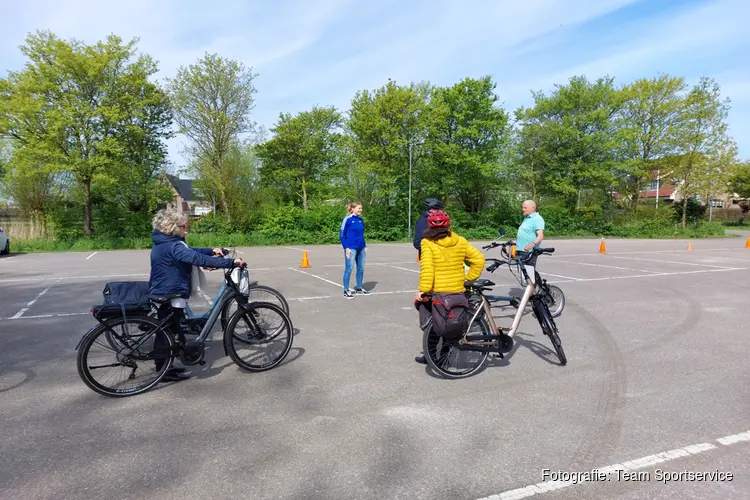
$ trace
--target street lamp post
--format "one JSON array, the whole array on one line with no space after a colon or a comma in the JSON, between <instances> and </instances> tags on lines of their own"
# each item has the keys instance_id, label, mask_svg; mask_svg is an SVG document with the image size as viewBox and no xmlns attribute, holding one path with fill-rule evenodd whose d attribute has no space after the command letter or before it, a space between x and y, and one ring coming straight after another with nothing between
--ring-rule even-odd
<instances>
[{"instance_id":1,"label":"street lamp post","mask_svg":"<svg viewBox=\"0 0 750 500\"><path fill-rule=\"evenodd\" d=\"M408 200L408 237L411 238L411 213L412 205L411 201L412 197L412 143L410 140L409 145L409 177Z\"/></svg>"}]
</instances>

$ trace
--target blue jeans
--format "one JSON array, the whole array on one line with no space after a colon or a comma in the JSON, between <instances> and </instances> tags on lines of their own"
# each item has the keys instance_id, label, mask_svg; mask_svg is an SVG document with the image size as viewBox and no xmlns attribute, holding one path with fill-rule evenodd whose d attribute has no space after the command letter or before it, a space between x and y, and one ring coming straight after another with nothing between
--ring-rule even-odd
<instances>
[{"instance_id":1,"label":"blue jeans","mask_svg":"<svg viewBox=\"0 0 750 500\"><path fill-rule=\"evenodd\" d=\"M344 250L345 262L345 267L343 279L344 290L348 290L352 269L355 263L357 268L356 273L356 288L361 289L363 285L365 258L366 251L364 247L360 249L350 249L351 253L349 258L346 260L346 250Z\"/></svg>"}]
</instances>

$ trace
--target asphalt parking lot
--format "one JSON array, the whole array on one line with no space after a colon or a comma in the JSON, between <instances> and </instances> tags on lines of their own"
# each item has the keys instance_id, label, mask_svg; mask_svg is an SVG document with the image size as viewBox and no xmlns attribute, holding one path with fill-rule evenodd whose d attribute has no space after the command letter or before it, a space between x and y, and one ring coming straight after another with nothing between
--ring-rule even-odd
<instances>
[{"instance_id":1,"label":"asphalt parking lot","mask_svg":"<svg viewBox=\"0 0 750 500\"><path fill-rule=\"evenodd\" d=\"M342 295L343 256L339 246L241 248L254 279L279 289L288 299L296 333L291 353L282 365L266 373L241 372L221 350L221 332L216 332L203 367L192 367L192 380L161 384L149 393L115 400L90 391L77 376L74 347L95 321L89 313L108 281L149 279L149 251L127 251L13 255L0 258L0 499L75 498L413 499L602 498L748 498L750 494L750 306L750 251L742 238L691 241L653 240L606 240L607 255L599 255L599 240L546 240L557 252L538 258L540 274L563 289L568 303L558 323L569 364L560 367L551 345L531 315L525 317L512 352L469 379L443 381L412 360L422 347L412 300L420 271L410 244L369 244L364 284L374 294L346 301ZM491 277L501 295L519 286L503 267ZM661 472L714 472L714 476L665 481ZM574 481L570 474L606 468L612 473L584 482ZM220 284L221 272L211 272L207 294L212 297ZM515 310L497 310L498 324L509 326ZM190 304L199 311L210 307L205 297L193 297ZM312 268L299 269L303 251L307 250Z\"/></svg>"}]
</instances>

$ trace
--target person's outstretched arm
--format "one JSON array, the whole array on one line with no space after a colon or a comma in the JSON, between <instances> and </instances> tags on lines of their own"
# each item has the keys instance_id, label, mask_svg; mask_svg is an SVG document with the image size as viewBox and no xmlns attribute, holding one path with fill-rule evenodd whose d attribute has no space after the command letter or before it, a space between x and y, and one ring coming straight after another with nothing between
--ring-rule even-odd
<instances>
[{"instance_id":1,"label":"person's outstretched arm","mask_svg":"<svg viewBox=\"0 0 750 500\"><path fill-rule=\"evenodd\" d=\"M234 261L231 259L209 256L195 251L184 244L179 243L173 246L172 254L175 259L181 262L191 264L195 266L214 268L229 268L233 267Z\"/></svg>"},{"instance_id":2,"label":"person's outstretched arm","mask_svg":"<svg viewBox=\"0 0 750 500\"><path fill-rule=\"evenodd\" d=\"M466 254L465 261L469 261L470 267L467 273L466 277L468 281L473 281L479 278L481 275L486 261L484 255L479 250L469 243Z\"/></svg>"}]
</instances>

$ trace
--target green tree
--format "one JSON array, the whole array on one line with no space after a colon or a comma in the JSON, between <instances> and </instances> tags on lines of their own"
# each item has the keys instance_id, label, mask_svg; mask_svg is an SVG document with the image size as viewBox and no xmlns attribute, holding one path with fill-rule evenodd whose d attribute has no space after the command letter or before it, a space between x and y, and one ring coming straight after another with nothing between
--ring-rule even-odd
<instances>
[{"instance_id":1,"label":"green tree","mask_svg":"<svg viewBox=\"0 0 750 500\"><path fill-rule=\"evenodd\" d=\"M728 184L733 193L738 194L741 198L750 199L750 161L741 161L743 162L738 162L731 167L730 178Z\"/></svg>"},{"instance_id":2,"label":"green tree","mask_svg":"<svg viewBox=\"0 0 750 500\"><path fill-rule=\"evenodd\" d=\"M715 196L725 194L729 189L732 169L738 162L738 150L735 141L727 137L714 151L710 156L706 156L704 160L704 165L705 171L702 176L701 182L697 188L697 192L709 203L709 220L712 220L713 205L711 202Z\"/></svg>"},{"instance_id":3,"label":"green tree","mask_svg":"<svg viewBox=\"0 0 750 500\"><path fill-rule=\"evenodd\" d=\"M228 157L242 134L250 131L254 125L250 120L250 113L254 105L253 93L257 92L252 82L257 75L239 62L223 58L215 54L207 54L195 64L179 68L174 79L169 81L168 86L176 121L180 127L180 131L188 140L187 152L198 178L215 188L220 206L226 218L230 220L229 193L234 188L227 170Z\"/></svg>"},{"instance_id":4,"label":"green tree","mask_svg":"<svg viewBox=\"0 0 750 500\"><path fill-rule=\"evenodd\" d=\"M61 184L58 180L59 174L54 167L45 161L43 157L36 155L34 150L27 150L22 148L11 151L5 162L4 193L14 200L24 215L29 218L32 226L40 229L41 234L46 234L46 216L55 203L61 198Z\"/></svg>"},{"instance_id":5,"label":"green tree","mask_svg":"<svg viewBox=\"0 0 750 500\"><path fill-rule=\"evenodd\" d=\"M227 182L233 188L225 193L227 205L232 227L239 230L248 230L259 220L261 207L264 202L264 198L260 183L260 161L256 151L257 146L251 141L234 143L225 158L223 169L223 173ZM215 204L218 203L214 184L203 179L197 179L193 184L193 188L198 198L209 201Z\"/></svg>"},{"instance_id":6,"label":"green tree","mask_svg":"<svg viewBox=\"0 0 750 500\"><path fill-rule=\"evenodd\" d=\"M428 152L431 167L427 172L436 184L436 193L441 193L444 201L455 200L468 212L476 212L486 207L493 189L497 183L500 166L499 158L507 137L508 115L497 104L498 98L494 93L495 85L489 76L479 79L467 78L451 87L434 89L425 112L424 121L426 128L425 148Z\"/></svg>"},{"instance_id":7,"label":"green tree","mask_svg":"<svg viewBox=\"0 0 750 500\"><path fill-rule=\"evenodd\" d=\"M683 92L686 88L683 78L661 75L651 79L639 79L622 89L624 101L621 113L622 123L620 134L622 140L620 152L627 177L626 189L632 197L633 209L637 205L643 181L650 178L653 170L660 167L660 160L672 154L674 149L674 137L679 128L680 110Z\"/></svg>"},{"instance_id":8,"label":"green tree","mask_svg":"<svg viewBox=\"0 0 750 500\"><path fill-rule=\"evenodd\" d=\"M712 79L703 76L685 98L681 111L680 126L675 136L675 148L678 154L674 163L674 169L671 176L678 187L681 198L686 199L701 193L702 188L713 174L711 169L712 159L721 158L723 148L726 148L728 138L726 134L727 127L726 120L729 109L729 99L721 100L720 86ZM681 227L686 227L687 217L687 204L683 203Z\"/></svg>"},{"instance_id":9,"label":"green tree","mask_svg":"<svg viewBox=\"0 0 750 500\"><path fill-rule=\"evenodd\" d=\"M740 206L742 215L740 220L740 224L744 223L744 219L750 208L750 161L741 161L732 166L728 183L730 190L741 198Z\"/></svg>"},{"instance_id":10,"label":"green tree","mask_svg":"<svg viewBox=\"0 0 750 500\"><path fill-rule=\"evenodd\" d=\"M293 201L300 204L306 211L309 207L310 198L321 192L328 184L336 170L337 149L341 139L340 129L343 124L343 116L333 107L315 107L310 111L300 112L296 116L286 113L281 114L276 125L272 130L274 137L258 147L258 154L262 162L261 173L264 184L274 186L286 201Z\"/></svg>"},{"instance_id":11,"label":"green tree","mask_svg":"<svg viewBox=\"0 0 750 500\"><path fill-rule=\"evenodd\" d=\"M134 156L160 156L160 140L167 136L171 122L166 101L158 88L147 79L158 71L155 62L148 56L135 54L136 39L124 44L119 37L112 35L90 47L77 40L65 41L46 31L29 35L21 51L29 60L21 72L10 72L8 78L0 81L0 132L10 137L14 145L28 154L73 175L83 199L83 232L91 236L93 229L92 206L92 184L116 176L117 169ZM135 135L147 138L139 142L131 140Z\"/></svg>"},{"instance_id":12,"label":"green tree","mask_svg":"<svg viewBox=\"0 0 750 500\"><path fill-rule=\"evenodd\" d=\"M527 136L522 136L526 142L523 147L541 161L541 192L561 196L570 209L577 205L580 189L608 190L615 180L614 168L618 160L616 153L618 146L616 116L622 106L622 94L614 88L613 79L608 77L592 82L581 76L570 78L568 85L559 86L547 97L541 91L533 94L535 103L533 108L522 109L517 113L523 126L533 122L535 129Z\"/></svg>"},{"instance_id":13,"label":"green tree","mask_svg":"<svg viewBox=\"0 0 750 500\"><path fill-rule=\"evenodd\" d=\"M412 84L408 86L400 86L390 79L387 84L373 92L365 90L356 93L352 100L347 126L354 139L353 148L358 174L369 181L372 191L372 202L392 207L398 200L405 201L408 188L408 180L409 144L414 145L424 140L424 129L421 118L431 89L428 84Z\"/></svg>"}]
</instances>

